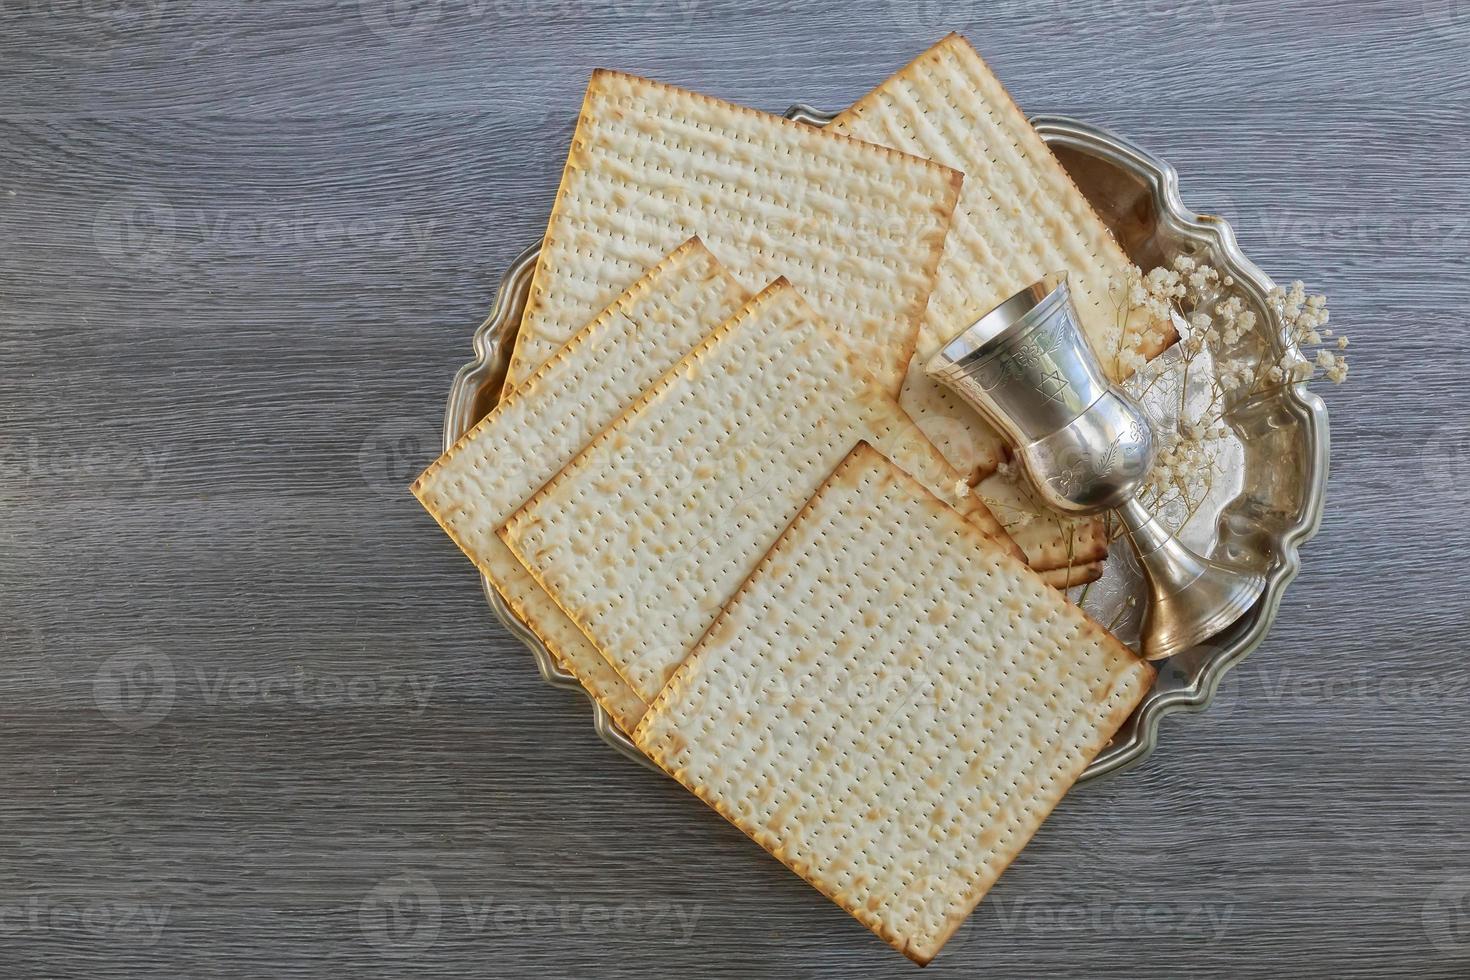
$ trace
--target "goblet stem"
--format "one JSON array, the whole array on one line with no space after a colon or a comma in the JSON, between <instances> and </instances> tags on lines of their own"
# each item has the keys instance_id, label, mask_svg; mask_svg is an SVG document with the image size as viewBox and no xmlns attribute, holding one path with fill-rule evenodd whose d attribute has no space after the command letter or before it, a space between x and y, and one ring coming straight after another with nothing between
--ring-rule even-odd
<instances>
[{"instance_id":1,"label":"goblet stem","mask_svg":"<svg viewBox=\"0 0 1470 980\"><path fill-rule=\"evenodd\" d=\"M1175 655L1218 633L1245 613L1265 590L1264 576L1206 559L1186 547L1135 499L1129 499L1114 509L1127 530L1148 583L1150 600L1142 628L1143 654L1151 660Z\"/></svg>"}]
</instances>

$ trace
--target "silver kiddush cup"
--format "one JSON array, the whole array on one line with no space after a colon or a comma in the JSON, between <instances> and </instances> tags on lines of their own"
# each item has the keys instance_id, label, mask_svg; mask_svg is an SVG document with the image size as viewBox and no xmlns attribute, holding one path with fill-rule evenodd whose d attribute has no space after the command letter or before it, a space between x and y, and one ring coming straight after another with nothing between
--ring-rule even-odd
<instances>
[{"instance_id":1,"label":"silver kiddush cup","mask_svg":"<svg viewBox=\"0 0 1470 980\"><path fill-rule=\"evenodd\" d=\"M1265 589L1263 576L1215 562L1188 550L1137 501L1136 496L1156 457L1152 431L1140 404L1106 378L1080 326L1064 276L1051 276L1010 297L946 344L930 361L926 370L982 413L1011 441L1044 502L1061 512L1082 515L1114 509L1129 534L1148 583L1150 603L1142 625L1142 653L1151 660L1171 656L1220 633L1246 612Z\"/></svg>"}]
</instances>

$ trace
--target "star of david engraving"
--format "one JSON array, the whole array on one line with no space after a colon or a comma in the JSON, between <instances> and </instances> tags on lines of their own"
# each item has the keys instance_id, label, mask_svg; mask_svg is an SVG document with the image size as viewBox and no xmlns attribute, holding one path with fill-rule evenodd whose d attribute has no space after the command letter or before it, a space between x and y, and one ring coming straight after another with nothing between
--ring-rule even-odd
<instances>
[{"instance_id":1,"label":"star of david engraving","mask_svg":"<svg viewBox=\"0 0 1470 980\"><path fill-rule=\"evenodd\" d=\"M1038 385L1038 390L1046 402L1059 401L1068 389L1068 383L1056 369L1044 374Z\"/></svg>"}]
</instances>

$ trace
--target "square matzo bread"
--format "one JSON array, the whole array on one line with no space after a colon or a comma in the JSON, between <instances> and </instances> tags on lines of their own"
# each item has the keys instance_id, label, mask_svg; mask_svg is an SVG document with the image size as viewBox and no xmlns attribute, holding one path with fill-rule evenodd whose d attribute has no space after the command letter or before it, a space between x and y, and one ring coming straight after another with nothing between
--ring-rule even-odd
<instances>
[{"instance_id":1,"label":"square matzo bread","mask_svg":"<svg viewBox=\"0 0 1470 980\"><path fill-rule=\"evenodd\" d=\"M435 463L413 484L413 492L463 551L488 576L508 603L624 729L630 731L645 706L591 643L543 591L496 534L510 516L664 372L743 305L748 296L696 239L677 248L551 357Z\"/></svg>"},{"instance_id":2,"label":"square matzo bread","mask_svg":"<svg viewBox=\"0 0 1470 980\"><path fill-rule=\"evenodd\" d=\"M755 292L780 275L787 277L826 320L862 349L873 373L896 395L912 352L962 176L932 162L634 76L599 69L589 85L538 264L508 378L515 385L647 267L681 241L698 235L748 291Z\"/></svg>"},{"instance_id":3,"label":"square matzo bread","mask_svg":"<svg viewBox=\"0 0 1470 980\"><path fill-rule=\"evenodd\" d=\"M522 562L645 701L653 697L787 524L835 466L861 439L871 442L989 533L1013 547L988 511L866 370L866 359L823 325L791 285L779 280L692 351L513 516L501 534Z\"/></svg>"},{"instance_id":4,"label":"square matzo bread","mask_svg":"<svg viewBox=\"0 0 1470 980\"><path fill-rule=\"evenodd\" d=\"M871 447L860 445L805 507L652 705L634 735L645 752L702 799L894 947L923 964L936 954L1148 690L1154 670Z\"/></svg>"}]
</instances>

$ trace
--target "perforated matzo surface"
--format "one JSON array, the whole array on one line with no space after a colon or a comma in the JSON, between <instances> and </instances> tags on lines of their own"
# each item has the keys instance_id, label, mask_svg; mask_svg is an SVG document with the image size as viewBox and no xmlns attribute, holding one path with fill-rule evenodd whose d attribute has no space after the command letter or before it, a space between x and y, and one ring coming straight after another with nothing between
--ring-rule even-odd
<instances>
[{"instance_id":1,"label":"perforated matzo surface","mask_svg":"<svg viewBox=\"0 0 1470 980\"><path fill-rule=\"evenodd\" d=\"M680 246L554 355L426 471L412 487L424 505L552 651L625 728L641 714L642 703L549 597L530 578L496 534L511 514L659 376L741 306L747 296L696 239Z\"/></svg>"},{"instance_id":2,"label":"perforated matzo surface","mask_svg":"<svg viewBox=\"0 0 1470 980\"><path fill-rule=\"evenodd\" d=\"M915 340L961 179L954 171L923 160L641 78L600 70L591 80L541 254L510 370L510 383L516 384L648 266L679 242L697 234L751 293L780 276L786 276L833 326L864 347L871 369L896 393Z\"/></svg>"},{"instance_id":3,"label":"perforated matzo surface","mask_svg":"<svg viewBox=\"0 0 1470 980\"><path fill-rule=\"evenodd\" d=\"M695 793L896 948L923 964L936 954L1147 690L1154 671L873 449L861 446L845 461L782 537L649 710L634 736L646 752Z\"/></svg>"},{"instance_id":4,"label":"perforated matzo surface","mask_svg":"<svg viewBox=\"0 0 1470 980\"><path fill-rule=\"evenodd\" d=\"M872 441L938 494L964 508L970 520L1010 544L986 508L864 369L864 359L823 326L793 288L779 280L706 340L603 433L509 521L503 534L517 555L645 701L655 695L759 559L834 466L861 439Z\"/></svg>"}]
</instances>

